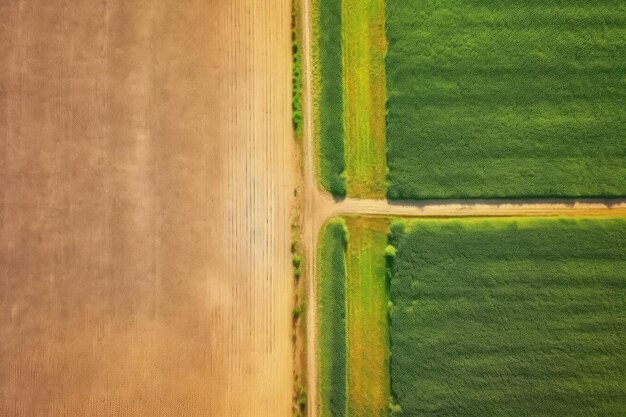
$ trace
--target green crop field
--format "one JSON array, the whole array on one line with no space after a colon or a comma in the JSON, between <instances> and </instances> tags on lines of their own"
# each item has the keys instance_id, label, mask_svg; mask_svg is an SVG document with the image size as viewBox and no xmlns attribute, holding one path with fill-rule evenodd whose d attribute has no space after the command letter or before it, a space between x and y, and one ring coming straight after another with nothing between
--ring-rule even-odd
<instances>
[{"instance_id":1,"label":"green crop field","mask_svg":"<svg viewBox=\"0 0 626 417\"><path fill-rule=\"evenodd\" d=\"M315 104L317 136L317 143L318 177L323 188L337 196L346 196L345 172L343 113L342 54L341 38L342 34L342 0L313 0L313 25L315 42L313 42L314 80L316 92Z\"/></svg>"},{"instance_id":2,"label":"green crop field","mask_svg":"<svg viewBox=\"0 0 626 417\"><path fill-rule=\"evenodd\" d=\"M319 258L317 274L318 280L317 286L318 296L318 351L319 375L318 379L319 399L319 413L321 417L341 417L345 415L346 405L346 328L345 324L346 314L346 244L347 234L345 222L341 219L331 219L322 230L318 250Z\"/></svg>"},{"instance_id":3,"label":"green crop field","mask_svg":"<svg viewBox=\"0 0 626 417\"><path fill-rule=\"evenodd\" d=\"M383 218L368 218L351 217L332 219L323 229L319 247L318 280L318 333L319 337L318 356L320 373L319 380L318 409L322 417L358 416L383 417L387 415L390 392L389 362L388 285L385 251L388 239L388 221Z\"/></svg>"},{"instance_id":4,"label":"green crop field","mask_svg":"<svg viewBox=\"0 0 626 417\"><path fill-rule=\"evenodd\" d=\"M292 122L296 139L301 140L303 132L303 113L302 104L303 92L302 39L302 14L301 5L299 0L292 0Z\"/></svg>"},{"instance_id":5,"label":"green crop field","mask_svg":"<svg viewBox=\"0 0 626 417\"><path fill-rule=\"evenodd\" d=\"M386 63L387 83L388 196L393 199L532 197L610 197L626 195L626 4L623 0L545 0L541 1L461 0L386 0L388 51Z\"/></svg>"},{"instance_id":6,"label":"green crop field","mask_svg":"<svg viewBox=\"0 0 626 417\"><path fill-rule=\"evenodd\" d=\"M347 363L347 415L353 417L386 417L390 394L388 312L388 290L386 272L385 250L388 240L388 220L380 218L348 217L346 221L349 233L347 248Z\"/></svg>"},{"instance_id":7,"label":"green crop field","mask_svg":"<svg viewBox=\"0 0 626 417\"><path fill-rule=\"evenodd\" d=\"M392 265L390 326L391 340L391 385L395 399L405 416L626 416L626 261L626 219L527 219L417 220L395 223L392 227L392 241L398 252Z\"/></svg>"}]
</instances>

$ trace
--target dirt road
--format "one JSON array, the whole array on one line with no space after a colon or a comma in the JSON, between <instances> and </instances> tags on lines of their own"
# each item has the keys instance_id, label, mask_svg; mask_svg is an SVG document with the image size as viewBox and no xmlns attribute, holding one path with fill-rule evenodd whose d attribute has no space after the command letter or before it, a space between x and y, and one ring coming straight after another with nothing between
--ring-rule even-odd
<instances>
[{"instance_id":1,"label":"dirt road","mask_svg":"<svg viewBox=\"0 0 626 417\"><path fill-rule=\"evenodd\" d=\"M303 239L307 261L306 272L309 288L307 341L308 345L308 371L309 417L317 417L317 374L316 319L317 315L316 302L316 262L318 233L322 225L331 217L337 215L373 215L419 217L464 217L487 216L626 216L626 199L534 200L438 200L414 202L394 202L386 200L362 200L349 198L337 201L319 189L316 177L315 144L315 134L313 120L313 108L312 43L311 0L302 0L303 16L304 114L305 125L304 132L304 210Z\"/></svg>"},{"instance_id":2,"label":"dirt road","mask_svg":"<svg viewBox=\"0 0 626 417\"><path fill-rule=\"evenodd\" d=\"M7 0L0 2L0 313L0 415L11 417L57 417L290 416L292 384L291 345L292 280L289 225L294 172L290 111L291 65L290 0L155 0L53 0Z\"/></svg>"}]
</instances>

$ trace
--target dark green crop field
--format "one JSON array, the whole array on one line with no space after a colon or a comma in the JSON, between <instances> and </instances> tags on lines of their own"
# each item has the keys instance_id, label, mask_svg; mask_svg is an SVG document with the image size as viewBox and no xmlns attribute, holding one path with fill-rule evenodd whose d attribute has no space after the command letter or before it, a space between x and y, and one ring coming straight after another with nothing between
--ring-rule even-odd
<instances>
[{"instance_id":1,"label":"dark green crop field","mask_svg":"<svg viewBox=\"0 0 626 417\"><path fill-rule=\"evenodd\" d=\"M610 197L626 195L626 2L622 0L480 0L386 0L388 51L386 63L388 99L387 131L390 198L407 199L445 198Z\"/></svg>"},{"instance_id":2,"label":"dark green crop field","mask_svg":"<svg viewBox=\"0 0 626 417\"><path fill-rule=\"evenodd\" d=\"M319 176L322 187L336 196L346 196L345 167L343 117L342 40L342 0L314 0L315 11L314 16L317 41L314 45L314 51L317 57L316 80L317 95L316 100L318 128L318 145Z\"/></svg>"},{"instance_id":3,"label":"dark green crop field","mask_svg":"<svg viewBox=\"0 0 626 417\"><path fill-rule=\"evenodd\" d=\"M319 397L319 416L324 417L341 417L345 415L346 407L346 298L346 256L347 230L344 219L336 218L329 221L322 231L319 245L318 280L317 286L318 296L318 352L319 374L318 381Z\"/></svg>"},{"instance_id":4,"label":"dark green crop field","mask_svg":"<svg viewBox=\"0 0 626 417\"><path fill-rule=\"evenodd\" d=\"M477 220L417 220L392 225L392 241L397 250L392 266L390 327L391 339L391 380L393 397L405 416L569 416L625 416L626 409L626 219L485 219Z\"/></svg>"}]
</instances>

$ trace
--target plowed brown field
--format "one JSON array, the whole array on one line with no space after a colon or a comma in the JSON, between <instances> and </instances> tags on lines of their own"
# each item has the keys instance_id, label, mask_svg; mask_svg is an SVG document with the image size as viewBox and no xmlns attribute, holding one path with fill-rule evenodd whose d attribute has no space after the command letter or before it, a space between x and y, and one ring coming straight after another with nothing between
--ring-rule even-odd
<instances>
[{"instance_id":1,"label":"plowed brown field","mask_svg":"<svg viewBox=\"0 0 626 417\"><path fill-rule=\"evenodd\" d=\"M290 117L291 52L290 0L136 0L5 0L0 2L0 415L8 417L53 417L290 416L292 383L291 344L292 281L289 224L294 172Z\"/></svg>"}]
</instances>

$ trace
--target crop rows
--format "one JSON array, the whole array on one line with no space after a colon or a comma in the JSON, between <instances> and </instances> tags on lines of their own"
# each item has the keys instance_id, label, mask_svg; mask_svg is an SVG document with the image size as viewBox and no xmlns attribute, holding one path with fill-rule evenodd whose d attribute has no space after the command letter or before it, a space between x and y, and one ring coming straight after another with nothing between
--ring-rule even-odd
<instances>
[{"instance_id":1,"label":"crop rows","mask_svg":"<svg viewBox=\"0 0 626 417\"><path fill-rule=\"evenodd\" d=\"M342 56L341 36L342 6L342 0L313 0L314 9L313 14L315 35L314 47L316 102L316 119L319 132L317 136L317 146L319 169L318 177L323 188L335 195L342 196L346 195L345 172L343 118Z\"/></svg>"},{"instance_id":2,"label":"crop rows","mask_svg":"<svg viewBox=\"0 0 626 417\"><path fill-rule=\"evenodd\" d=\"M405 221L394 224L392 240L397 249L391 284L391 382L396 401L406 416L450 415L459 416L587 416L591 415L616 416L626 413L626 342L622 336L626 330L626 221L622 219L484 219L480 220L425 220Z\"/></svg>"}]
</instances>

